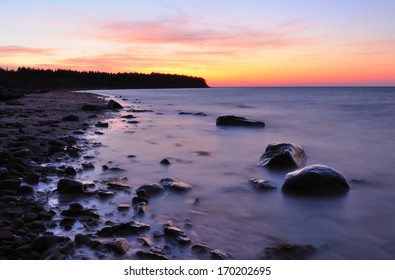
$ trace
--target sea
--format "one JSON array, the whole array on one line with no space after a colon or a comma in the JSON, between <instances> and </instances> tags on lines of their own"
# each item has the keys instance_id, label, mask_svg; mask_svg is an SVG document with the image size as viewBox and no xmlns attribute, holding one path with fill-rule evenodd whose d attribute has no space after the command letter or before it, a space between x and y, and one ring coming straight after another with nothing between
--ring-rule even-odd
<instances>
[{"instance_id":1,"label":"sea","mask_svg":"<svg viewBox=\"0 0 395 280\"><path fill-rule=\"evenodd\" d=\"M152 228L144 235L152 240L157 250L165 250L170 259L190 259L209 258L209 255L196 255L190 247L194 244L201 243L230 254L236 259L255 259L268 258L267 249L284 244L313 246L316 252L305 257L312 259L395 259L395 187L394 183L395 159L395 87L276 87L236 88L95 90L91 91L121 103L125 109L108 115L109 128L93 128L87 137L94 145L86 153L97 168L91 171L79 173L77 179L87 182L94 182L97 188L105 188L105 181L119 181L134 187L131 191L119 191L112 199L82 198L82 204L98 211L105 221L119 223L134 220L149 224ZM331 167L345 177L351 188L346 195L338 197L307 197L285 194L280 190L288 171L272 170L257 164L267 145L274 143L293 143L303 147L308 158L306 165L321 164ZM172 178L191 184L194 189L185 193L166 192L149 200L148 211L143 215L136 215L133 210L118 211L119 204L131 204L135 188L145 184L159 183L162 178ZM266 122L265 128L216 127L216 118L225 113ZM191 240L191 245L181 246L162 238L154 238L154 230L162 231L165 223L171 223L183 230ZM278 187L274 191L255 190L247 181L253 178L270 180ZM134 260L136 251L142 249L137 236L128 236L132 246L127 254L115 258ZM55 196L50 203L65 209L70 201L63 201ZM90 233L87 229L77 225L67 234ZM103 171L102 165L121 168L125 171L113 173ZM109 258L105 256L90 255L82 250L73 257ZM159 164L164 157L170 161L170 165ZM136 118L128 119L122 117L131 113Z\"/></svg>"}]
</instances>

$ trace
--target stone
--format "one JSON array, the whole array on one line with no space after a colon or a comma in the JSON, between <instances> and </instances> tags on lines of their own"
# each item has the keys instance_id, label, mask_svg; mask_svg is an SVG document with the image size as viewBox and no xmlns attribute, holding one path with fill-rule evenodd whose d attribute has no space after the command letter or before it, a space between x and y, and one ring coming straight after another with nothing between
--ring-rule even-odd
<instances>
[{"instance_id":1,"label":"stone","mask_svg":"<svg viewBox=\"0 0 395 280\"><path fill-rule=\"evenodd\" d=\"M34 189L30 186L28 186L22 185L24 186L20 186L17 191L19 195L20 194L32 194L34 193Z\"/></svg>"},{"instance_id":2,"label":"stone","mask_svg":"<svg viewBox=\"0 0 395 280\"><path fill-rule=\"evenodd\" d=\"M152 247L153 245L153 243L148 237L144 236L143 237L139 237L137 240L142 243L143 246Z\"/></svg>"},{"instance_id":3,"label":"stone","mask_svg":"<svg viewBox=\"0 0 395 280\"><path fill-rule=\"evenodd\" d=\"M86 187L80 182L75 180L69 179L60 179L58 182L57 187L57 191L60 193L70 193L81 194L85 193L86 189Z\"/></svg>"},{"instance_id":4,"label":"stone","mask_svg":"<svg viewBox=\"0 0 395 280\"><path fill-rule=\"evenodd\" d=\"M256 189L264 191L269 190L275 190L276 188L275 184L269 181L264 179L259 179L253 178L249 180L248 179L248 184L255 188Z\"/></svg>"},{"instance_id":5,"label":"stone","mask_svg":"<svg viewBox=\"0 0 395 280\"><path fill-rule=\"evenodd\" d=\"M164 191L164 187L160 185L156 184L145 184L147 185L143 185L138 188L137 187L136 193L142 190L143 190L147 193L146 194L151 196L152 195L158 194Z\"/></svg>"},{"instance_id":6,"label":"stone","mask_svg":"<svg viewBox=\"0 0 395 280\"><path fill-rule=\"evenodd\" d=\"M160 180L160 184L166 189L176 192L184 192L192 190L192 186L187 183L169 178L165 178Z\"/></svg>"},{"instance_id":7,"label":"stone","mask_svg":"<svg viewBox=\"0 0 395 280\"><path fill-rule=\"evenodd\" d=\"M13 191L17 191L20 186L22 182L21 180L17 179L8 179L0 182L0 191L9 190Z\"/></svg>"},{"instance_id":8,"label":"stone","mask_svg":"<svg viewBox=\"0 0 395 280\"><path fill-rule=\"evenodd\" d=\"M314 165L310 165L303 168L287 174L284 182L282 188L284 192L292 194L313 195L339 195L346 194L350 189L348 184L345 178L340 174L331 168L323 165L316 164Z\"/></svg>"},{"instance_id":9,"label":"stone","mask_svg":"<svg viewBox=\"0 0 395 280\"><path fill-rule=\"evenodd\" d=\"M263 259L278 260L301 260L309 258L316 250L312 245L300 245L285 243L286 244L281 244L275 247L269 247L264 250L265 255L262 257Z\"/></svg>"},{"instance_id":10,"label":"stone","mask_svg":"<svg viewBox=\"0 0 395 280\"><path fill-rule=\"evenodd\" d=\"M65 170L65 174L67 175L74 176L78 173L77 172L74 167L68 166Z\"/></svg>"},{"instance_id":11,"label":"stone","mask_svg":"<svg viewBox=\"0 0 395 280\"><path fill-rule=\"evenodd\" d=\"M142 259L159 260L166 260L169 259L165 256L159 253L155 252L151 252L141 251L141 250L136 252L136 256Z\"/></svg>"},{"instance_id":12,"label":"stone","mask_svg":"<svg viewBox=\"0 0 395 280\"><path fill-rule=\"evenodd\" d=\"M23 178L24 182L25 182L31 185L37 185L39 182L40 176L33 172L27 172L25 175L24 180Z\"/></svg>"},{"instance_id":13,"label":"stone","mask_svg":"<svg viewBox=\"0 0 395 280\"><path fill-rule=\"evenodd\" d=\"M49 249L52 246L58 243L61 243L70 240L68 237L52 235L43 235L33 240L32 245L33 250L41 251L45 251Z\"/></svg>"},{"instance_id":14,"label":"stone","mask_svg":"<svg viewBox=\"0 0 395 280\"><path fill-rule=\"evenodd\" d=\"M130 221L132 222L116 224L111 226L105 227L97 232L98 237L99 236L106 237L117 235L122 235L137 234L144 231L148 230L150 227L150 225L135 221Z\"/></svg>"},{"instance_id":15,"label":"stone","mask_svg":"<svg viewBox=\"0 0 395 280\"><path fill-rule=\"evenodd\" d=\"M199 243L197 244L192 245L191 250L194 252L198 254L208 253L214 250L209 246L205 244Z\"/></svg>"},{"instance_id":16,"label":"stone","mask_svg":"<svg viewBox=\"0 0 395 280\"><path fill-rule=\"evenodd\" d=\"M107 104L107 109L123 109L123 106L114 100L111 99Z\"/></svg>"},{"instance_id":17,"label":"stone","mask_svg":"<svg viewBox=\"0 0 395 280\"><path fill-rule=\"evenodd\" d=\"M0 229L0 241L7 240L13 240L14 236L13 238L13 233L11 231Z\"/></svg>"},{"instance_id":18,"label":"stone","mask_svg":"<svg viewBox=\"0 0 395 280\"><path fill-rule=\"evenodd\" d=\"M165 165L166 166L171 164L171 162L166 158L165 158L161 160L160 163L161 165Z\"/></svg>"},{"instance_id":19,"label":"stone","mask_svg":"<svg viewBox=\"0 0 395 280\"><path fill-rule=\"evenodd\" d=\"M307 161L307 157L302 147L294 144L286 143L279 143L277 144L271 144L266 147L264 154L260 157L259 164L268 168L281 169L297 168L303 165Z\"/></svg>"},{"instance_id":20,"label":"stone","mask_svg":"<svg viewBox=\"0 0 395 280\"><path fill-rule=\"evenodd\" d=\"M211 258L217 260L229 260L233 259L232 253L231 255L230 253L220 250L219 249L208 252L211 254Z\"/></svg>"},{"instance_id":21,"label":"stone","mask_svg":"<svg viewBox=\"0 0 395 280\"><path fill-rule=\"evenodd\" d=\"M95 169L95 167L93 163L82 163L82 165L81 163L82 167L84 170Z\"/></svg>"},{"instance_id":22,"label":"stone","mask_svg":"<svg viewBox=\"0 0 395 280\"><path fill-rule=\"evenodd\" d=\"M20 101L21 100L15 99L8 99L8 101L7 99L5 103L6 105L17 106L22 106L25 104Z\"/></svg>"},{"instance_id":23,"label":"stone","mask_svg":"<svg viewBox=\"0 0 395 280\"><path fill-rule=\"evenodd\" d=\"M127 115L120 116L122 117L120 118L129 119L136 118L136 116L129 114Z\"/></svg>"},{"instance_id":24,"label":"stone","mask_svg":"<svg viewBox=\"0 0 395 280\"><path fill-rule=\"evenodd\" d=\"M62 121L67 122L75 122L79 121L79 117L75 115L71 115L73 114L69 115L68 115L62 118Z\"/></svg>"},{"instance_id":25,"label":"stone","mask_svg":"<svg viewBox=\"0 0 395 280\"><path fill-rule=\"evenodd\" d=\"M106 198L114 195L114 192L109 191L105 190L99 190L95 193L101 198Z\"/></svg>"},{"instance_id":26,"label":"stone","mask_svg":"<svg viewBox=\"0 0 395 280\"><path fill-rule=\"evenodd\" d=\"M145 202L143 203L148 204L148 200L145 198L137 196L138 197L133 197L132 200L132 204L135 205L140 204L138 203Z\"/></svg>"},{"instance_id":27,"label":"stone","mask_svg":"<svg viewBox=\"0 0 395 280\"><path fill-rule=\"evenodd\" d=\"M108 185L107 186L111 189L117 189L122 190L131 189L132 187L128 185L122 183L116 182L110 182L106 184Z\"/></svg>"},{"instance_id":28,"label":"stone","mask_svg":"<svg viewBox=\"0 0 395 280\"><path fill-rule=\"evenodd\" d=\"M126 239L117 239L106 245L117 254L119 255L123 255L127 253L130 247L130 241Z\"/></svg>"},{"instance_id":29,"label":"stone","mask_svg":"<svg viewBox=\"0 0 395 280\"><path fill-rule=\"evenodd\" d=\"M109 123L105 122L98 122L94 125L97 127L102 128L108 128L109 127Z\"/></svg>"},{"instance_id":30,"label":"stone","mask_svg":"<svg viewBox=\"0 0 395 280\"><path fill-rule=\"evenodd\" d=\"M228 126L247 127L262 127L262 129L265 125L265 123L261 121L251 120L244 117L237 116L231 115L220 115L216 120L216 125L219 126Z\"/></svg>"},{"instance_id":31,"label":"stone","mask_svg":"<svg viewBox=\"0 0 395 280\"><path fill-rule=\"evenodd\" d=\"M86 111L100 111L105 109L106 107L102 105L96 104L84 104L81 109L81 110Z\"/></svg>"},{"instance_id":32,"label":"stone","mask_svg":"<svg viewBox=\"0 0 395 280\"><path fill-rule=\"evenodd\" d=\"M142 202L137 203L134 207L134 210L136 214L141 215L145 214L148 210L148 206L147 203L142 201Z\"/></svg>"}]
</instances>

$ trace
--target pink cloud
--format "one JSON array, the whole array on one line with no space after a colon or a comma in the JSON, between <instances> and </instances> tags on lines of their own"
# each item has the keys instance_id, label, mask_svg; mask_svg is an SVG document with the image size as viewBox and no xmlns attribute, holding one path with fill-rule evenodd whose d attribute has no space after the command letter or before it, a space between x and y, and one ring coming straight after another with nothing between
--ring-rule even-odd
<instances>
[{"instance_id":1,"label":"pink cloud","mask_svg":"<svg viewBox=\"0 0 395 280\"><path fill-rule=\"evenodd\" d=\"M39 48L33 48L21 46L0 46L0 56L24 55L51 55L55 54L53 49Z\"/></svg>"}]
</instances>

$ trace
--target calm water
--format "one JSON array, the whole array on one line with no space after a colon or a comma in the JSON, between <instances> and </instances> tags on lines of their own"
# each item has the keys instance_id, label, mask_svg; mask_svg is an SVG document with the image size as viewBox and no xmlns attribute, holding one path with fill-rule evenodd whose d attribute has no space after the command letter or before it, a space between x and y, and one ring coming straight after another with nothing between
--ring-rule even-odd
<instances>
[{"instance_id":1,"label":"calm water","mask_svg":"<svg viewBox=\"0 0 395 280\"><path fill-rule=\"evenodd\" d=\"M154 112L134 113L140 123L129 124L118 116L128 114L124 111L109 120L110 128L102 130L104 135L91 135L92 140L104 145L87 152L95 157L92 161L98 167L103 164L125 168L125 172L116 175L104 173L98 168L91 172L81 174L79 179L95 181L100 188L100 180L127 177L127 183L136 187L148 183L157 183L161 178L170 177L189 183L195 187L192 191L184 195L168 193L150 200L148 213L142 217L133 217L133 211L119 212L116 207L118 203L130 203L133 193L120 192L110 201L87 199L83 203L97 208L106 220L117 221L139 220L151 224L152 230L146 234L151 237L153 230L158 229L169 219L184 230L194 243L203 242L214 248L232 253L236 259L257 259L265 248L284 242L314 245L318 250L312 259L395 259L395 189L393 175L395 163L394 147L395 131L395 88L214 88L208 89L128 90L94 91L114 98L127 108L149 109ZM345 176L350 183L351 191L344 197L332 199L306 198L287 196L280 192L285 173L271 171L257 165L258 160L269 143L290 142L303 146L308 157L308 164L318 163L330 166ZM235 128L218 128L215 124L216 117L222 114L234 114L265 121L267 126L263 129ZM249 178L264 178L277 183L278 190L270 192L257 191L246 185ZM173 247L170 255L177 259L192 259L197 257L187 248ZM134 258L134 251L139 248L134 237L130 237L132 241L132 251L123 258ZM208 116L179 115L179 111L192 112L204 112ZM166 156L173 163L166 168L158 163ZM159 248L165 244L162 240L155 243ZM184 224L190 221L194 227L186 228ZM206 156L199 155L199 151L209 152ZM353 178L365 183L352 183ZM132 154L137 156L131 159L126 156ZM198 198L200 204L192 203Z\"/></svg>"}]
</instances>

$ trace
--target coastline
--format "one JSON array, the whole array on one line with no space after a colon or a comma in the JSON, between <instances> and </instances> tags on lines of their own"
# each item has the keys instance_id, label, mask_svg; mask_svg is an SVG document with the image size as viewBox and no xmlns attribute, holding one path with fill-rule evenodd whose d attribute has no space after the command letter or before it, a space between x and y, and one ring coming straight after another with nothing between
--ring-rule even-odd
<instances>
[{"instance_id":1,"label":"coastline","mask_svg":"<svg viewBox=\"0 0 395 280\"><path fill-rule=\"evenodd\" d=\"M48 206L46 193L39 190L40 184L48 184L52 182L51 176L57 176L61 178L74 171L67 169L67 161L78 158L86 147L88 143L84 135L87 131L106 115L106 102L104 98L96 94L65 91L51 91L45 93L29 94L19 98L0 103L0 223L0 259L40 259L49 258L60 259L63 255L60 251L45 255L47 250L60 241L68 243L68 238L51 235L50 229L52 217L56 214ZM86 103L97 107L98 111L81 110ZM40 240L40 236L49 236L49 238ZM71 244L63 244L67 247ZM61 165L55 166L56 162Z\"/></svg>"}]
</instances>

